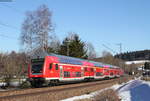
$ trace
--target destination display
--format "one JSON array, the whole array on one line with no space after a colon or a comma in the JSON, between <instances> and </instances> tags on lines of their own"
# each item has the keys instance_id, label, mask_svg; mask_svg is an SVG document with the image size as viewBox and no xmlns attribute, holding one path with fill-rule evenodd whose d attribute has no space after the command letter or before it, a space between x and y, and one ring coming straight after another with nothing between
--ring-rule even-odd
<instances>
[{"instance_id":1,"label":"destination display","mask_svg":"<svg viewBox=\"0 0 150 101\"><path fill-rule=\"evenodd\" d=\"M44 59L42 58L38 58L40 59L32 59L31 61L32 63L39 62L44 62Z\"/></svg>"}]
</instances>

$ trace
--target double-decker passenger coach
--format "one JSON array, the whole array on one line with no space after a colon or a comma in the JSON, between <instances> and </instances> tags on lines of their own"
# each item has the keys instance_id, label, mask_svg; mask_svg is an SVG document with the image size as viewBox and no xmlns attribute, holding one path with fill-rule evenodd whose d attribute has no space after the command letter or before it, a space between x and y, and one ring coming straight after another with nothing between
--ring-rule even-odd
<instances>
[{"instance_id":1,"label":"double-decker passenger coach","mask_svg":"<svg viewBox=\"0 0 150 101\"><path fill-rule=\"evenodd\" d=\"M65 56L53 54L43 53L40 55L35 56L31 59L31 63L29 64L28 73L29 80L32 86L35 87L40 87L44 85L56 85L62 82L72 82L83 81L96 80L106 78L111 78L118 77L122 75L123 75L123 71L121 68L114 66L98 62L91 61L82 59Z\"/></svg>"}]
</instances>

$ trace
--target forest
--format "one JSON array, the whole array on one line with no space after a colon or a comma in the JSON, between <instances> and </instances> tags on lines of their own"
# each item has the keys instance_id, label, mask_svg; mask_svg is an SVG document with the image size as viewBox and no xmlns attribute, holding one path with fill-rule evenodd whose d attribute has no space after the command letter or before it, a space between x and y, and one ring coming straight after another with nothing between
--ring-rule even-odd
<instances>
[{"instance_id":1,"label":"forest","mask_svg":"<svg viewBox=\"0 0 150 101\"><path fill-rule=\"evenodd\" d=\"M113 57L118 58L125 60L125 61L129 61L142 60L150 60L150 50L141 50L139 51L126 52L124 53L118 54Z\"/></svg>"}]
</instances>

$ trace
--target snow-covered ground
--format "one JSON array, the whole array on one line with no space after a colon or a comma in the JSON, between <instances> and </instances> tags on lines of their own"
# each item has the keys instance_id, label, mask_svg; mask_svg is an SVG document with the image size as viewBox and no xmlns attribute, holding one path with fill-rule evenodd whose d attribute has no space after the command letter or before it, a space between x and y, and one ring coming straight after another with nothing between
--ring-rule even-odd
<instances>
[{"instance_id":1,"label":"snow-covered ground","mask_svg":"<svg viewBox=\"0 0 150 101\"><path fill-rule=\"evenodd\" d=\"M150 101L150 82L146 82L141 80L135 80L131 82L126 85L118 90L118 93L122 100L123 101Z\"/></svg>"},{"instance_id":2,"label":"snow-covered ground","mask_svg":"<svg viewBox=\"0 0 150 101\"><path fill-rule=\"evenodd\" d=\"M60 101L72 101L82 99L91 98L100 93L103 91L110 89L112 89L116 90L120 87L122 86L117 84L111 87L106 88L98 91L93 92L89 94L85 94L80 96L76 96L62 100Z\"/></svg>"},{"instance_id":3,"label":"snow-covered ground","mask_svg":"<svg viewBox=\"0 0 150 101\"><path fill-rule=\"evenodd\" d=\"M6 86L6 83L2 82L0 82L0 87L0 91L8 91L14 89L18 89L16 88L3 89L1 88L2 86ZM15 81L17 82L10 82L10 85L14 87L18 87L19 86L19 82Z\"/></svg>"},{"instance_id":4,"label":"snow-covered ground","mask_svg":"<svg viewBox=\"0 0 150 101\"><path fill-rule=\"evenodd\" d=\"M10 82L10 85L15 87L19 86L19 82L15 81L17 82ZM4 85L6 85L6 83L2 82L0 82L0 87Z\"/></svg>"},{"instance_id":5,"label":"snow-covered ground","mask_svg":"<svg viewBox=\"0 0 150 101\"><path fill-rule=\"evenodd\" d=\"M6 83L2 82L0 82L0 87L4 85L6 85Z\"/></svg>"},{"instance_id":6,"label":"snow-covered ground","mask_svg":"<svg viewBox=\"0 0 150 101\"><path fill-rule=\"evenodd\" d=\"M95 95L100 93L101 92L105 90L110 89L111 88L106 88L95 92L89 93L91 94L85 94L80 96L76 96L62 100L60 101L72 101L82 99L91 98Z\"/></svg>"},{"instance_id":7,"label":"snow-covered ground","mask_svg":"<svg viewBox=\"0 0 150 101\"><path fill-rule=\"evenodd\" d=\"M126 83L119 85L118 84L111 87L100 90L92 93L79 96L74 96L74 97L62 100L60 101L73 101L79 99L91 98L95 95L98 94L103 91L109 89L113 89L117 91L119 96L121 99L121 101L150 101L150 82L143 81L139 79L134 79L136 80L132 80Z\"/></svg>"},{"instance_id":8,"label":"snow-covered ground","mask_svg":"<svg viewBox=\"0 0 150 101\"><path fill-rule=\"evenodd\" d=\"M135 63L133 64L138 64L148 62L150 62L149 60L139 60L135 61L126 61L125 64L129 65Z\"/></svg>"}]
</instances>

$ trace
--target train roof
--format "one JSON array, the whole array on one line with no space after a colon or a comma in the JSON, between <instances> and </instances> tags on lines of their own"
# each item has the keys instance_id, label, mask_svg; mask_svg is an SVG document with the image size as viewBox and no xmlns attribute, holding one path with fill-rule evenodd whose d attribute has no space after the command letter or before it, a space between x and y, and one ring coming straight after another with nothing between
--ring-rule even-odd
<instances>
[{"instance_id":1,"label":"train roof","mask_svg":"<svg viewBox=\"0 0 150 101\"><path fill-rule=\"evenodd\" d=\"M50 53L52 54L49 54L49 56L55 56L59 58L59 62L66 63L76 64L79 65L83 65L83 62L93 63L92 64L97 67L102 67L106 64L100 63L102 62L97 62L89 60L81 59L73 57L66 56L54 54Z\"/></svg>"},{"instance_id":2,"label":"train roof","mask_svg":"<svg viewBox=\"0 0 150 101\"><path fill-rule=\"evenodd\" d=\"M70 64L83 65L83 62L84 60L77 58L67 56L59 55L51 53L50 52L49 56L53 56L58 57L58 61L62 63Z\"/></svg>"},{"instance_id":3,"label":"train roof","mask_svg":"<svg viewBox=\"0 0 150 101\"><path fill-rule=\"evenodd\" d=\"M101 62L97 62L89 60L81 59L73 57L66 56L54 54L53 53L41 52L36 52L36 53L32 55L32 59L37 58L37 57L40 58L45 58L45 56L53 56L58 57L58 61L62 63L71 64L79 65L83 65L84 62L92 63L95 67L108 67L113 68L117 68L119 67L108 64L105 64Z\"/></svg>"}]
</instances>

